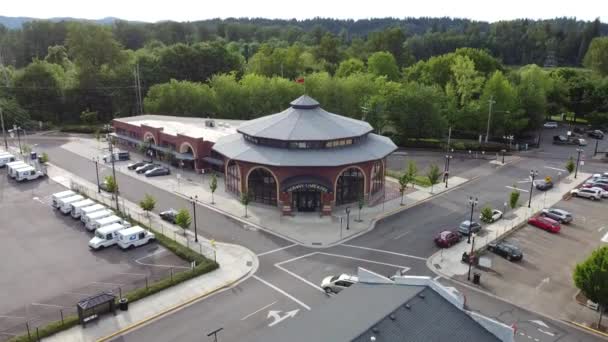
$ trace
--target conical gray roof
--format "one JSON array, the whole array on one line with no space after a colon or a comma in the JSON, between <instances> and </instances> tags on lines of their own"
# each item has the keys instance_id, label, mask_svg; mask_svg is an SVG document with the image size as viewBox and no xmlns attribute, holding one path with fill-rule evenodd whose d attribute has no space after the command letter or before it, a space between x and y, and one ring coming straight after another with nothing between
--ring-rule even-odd
<instances>
[{"instance_id":1,"label":"conical gray roof","mask_svg":"<svg viewBox=\"0 0 608 342\"><path fill-rule=\"evenodd\" d=\"M361 136L372 131L372 126L364 121L353 119L328 112L321 108L318 102L308 96L304 95L291 102L291 107L282 112L249 121L241 125L237 131L250 136L285 141L324 141Z\"/></svg>"}]
</instances>

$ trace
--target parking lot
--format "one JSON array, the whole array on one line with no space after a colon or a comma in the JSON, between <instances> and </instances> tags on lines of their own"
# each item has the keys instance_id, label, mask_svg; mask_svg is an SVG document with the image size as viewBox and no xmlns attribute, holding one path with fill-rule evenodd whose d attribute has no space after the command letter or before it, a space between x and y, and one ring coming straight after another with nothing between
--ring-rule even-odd
<instances>
[{"instance_id":1,"label":"parking lot","mask_svg":"<svg viewBox=\"0 0 608 342\"><path fill-rule=\"evenodd\" d=\"M601 239L608 234L608 225L605 221L605 212L608 208L608 200L594 201L578 198L560 201L555 207L573 213L574 219L571 224L562 224L560 233L553 234L530 225L526 225L506 238L508 242L520 247L524 256L521 262L510 262L500 256L490 253L484 254L492 260L491 270L482 271L481 287L501 297L532 310L542 312L558 318L577 321L594 322L597 318L598 313L577 303L575 297L578 292L572 280L572 275L575 265L588 257L592 250L604 244Z\"/></svg>"},{"instance_id":2,"label":"parking lot","mask_svg":"<svg viewBox=\"0 0 608 342\"><path fill-rule=\"evenodd\" d=\"M60 320L62 314L66 316L75 313L75 305L78 300L103 291L112 290L117 296L120 291L125 293L135 288L142 287L170 274L189 269L188 263L155 243L126 252L114 247L97 252L90 250L87 244L92 237L92 233L87 232L80 221L62 215L51 207L51 195L66 188L48 179L38 180L27 183L17 183L7 178L5 170L0 170L0 249L1 267L0 287L3 291L0 297L0 341L25 331L27 321L31 329L50 321Z\"/></svg>"}]
</instances>

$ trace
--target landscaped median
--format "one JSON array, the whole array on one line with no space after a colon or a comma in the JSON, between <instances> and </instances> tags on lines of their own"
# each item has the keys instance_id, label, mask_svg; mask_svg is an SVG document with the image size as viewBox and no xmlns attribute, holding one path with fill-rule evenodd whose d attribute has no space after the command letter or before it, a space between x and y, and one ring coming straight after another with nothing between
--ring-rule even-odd
<instances>
[{"instance_id":1,"label":"landscaped median","mask_svg":"<svg viewBox=\"0 0 608 342\"><path fill-rule=\"evenodd\" d=\"M155 234L157 242L172 252L179 257L191 263L194 262L194 267L187 271L180 272L170 275L144 287L133 290L123 294L123 298L125 298L132 303L178 284L218 269L219 265L216 261L211 260L176 241L151 228L146 225L131 218L121 213L125 217L131 221L132 225L137 225L142 227L148 229ZM17 342L36 341L43 338L78 325L79 321L77 315L71 315L63 318L62 320L49 323L45 326L39 327L23 335L11 338L8 342ZM117 296L117 307L120 299Z\"/></svg>"}]
</instances>

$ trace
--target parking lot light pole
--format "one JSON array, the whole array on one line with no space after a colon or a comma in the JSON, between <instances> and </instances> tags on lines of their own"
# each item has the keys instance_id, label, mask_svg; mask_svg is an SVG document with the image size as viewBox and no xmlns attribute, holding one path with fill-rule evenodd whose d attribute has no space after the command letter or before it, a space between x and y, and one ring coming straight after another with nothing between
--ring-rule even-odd
<instances>
[{"instance_id":1,"label":"parking lot light pole","mask_svg":"<svg viewBox=\"0 0 608 342\"><path fill-rule=\"evenodd\" d=\"M576 180L578 171L579 166L581 153L585 150L578 148L577 149L577 160L575 168L575 173L574 177Z\"/></svg>"},{"instance_id":2,"label":"parking lot light pole","mask_svg":"<svg viewBox=\"0 0 608 342\"><path fill-rule=\"evenodd\" d=\"M346 230L349 230L349 221L350 207L347 207L345 210L345 211L347 215L347 221Z\"/></svg>"},{"instance_id":3,"label":"parking lot light pole","mask_svg":"<svg viewBox=\"0 0 608 342\"><path fill-rule=\"evenodd\" d=\"M502 163L504 166L505 162L505 156L506 150L504 149L501 150L502 156Z\"/></svg>"},{"instance_id":4,"label":"parking lot light pole","mask_svg":"<svg viewBox=\"0 0 608 342\"><path fill-rule=\"evenodd\" d=\"M93 158L93 160L95 164L96 172L97 185L98 193L101 193L100 181L99 176L98 159L98 157Z\"/></svg>"},{"instance_id":5,"label":"parking lot light pole","mask_svg":"<svg viewBox=\"0 0 608 342\"><path fill-rule=\"evenodd\" d=\"M207 334L207 337L211 337L213 334L214 340L214 342L217 342L218 341L217 337L217 333L218 333L224 329L222 328L218 328L220 329L217 329Z\"/></svg>"},{"instance_id":6,"label":"parking lot light pole","mask_svg":"<svg viewBox=\"0 0 608 342\"><path fill-rule=\"evenodd\" d=\"M445 155L446 160L445 173L445 188L448 188L449 168L450 166L450 159L452 159L452 156L448 154Z\"/></svg>"},{"instance_id":7,"label":"parking lot light pole","mask_svg":"<svg viewBox=\"0 0 608 342\"><path fill-rule=\"evenodd\" d=\"M473 261L473 257L475 240L475 234L473 237L473 242L471 245L471 249L468 258L468 262L469 266L468 269L468 273L467 280L471 281L470 280L471 270ZM469 236L471 235L470 233Z\"/></svg>"},{"instance_id":8,"label":"parking lot light pole","mask_svg":"<svg viewBox=\"0 0 608 342\"><path fill-rule=\"evenodd\" d=\"M538 175L538 171L536 170L532 170L530 171L531 187L530 185L529 199L528 208L532 207L531 206L531 203L532 195L534 187L534 181L537 175Z\"/></svg>"},{"instance_id":9,"label":"parking lot light pole","mask_svg":"<svg viewBox=\"0 0 608 342\"><path fill-rule=\"evenodd\" d=\"M474 208L478 203L478 198L470 196L468 201L470 206L471 206L470 217L468 231L468 236L467 243L470 244L471 242L471 227L473 220L473 216Z\"/></svg>"},{"instance_id":10,"label":"parking lot light pole","mask_svg":"<svg viewBox=\"0 0 608 342\"><path fill-rule=\"evenodd\" d=\"M194 198L190 197L193 208L193 214L195 233L195 242L198 242L197 226L196 209L196 203L198 199L198 196L196 195L195 194Z\"/></svg>"}]
</instances>

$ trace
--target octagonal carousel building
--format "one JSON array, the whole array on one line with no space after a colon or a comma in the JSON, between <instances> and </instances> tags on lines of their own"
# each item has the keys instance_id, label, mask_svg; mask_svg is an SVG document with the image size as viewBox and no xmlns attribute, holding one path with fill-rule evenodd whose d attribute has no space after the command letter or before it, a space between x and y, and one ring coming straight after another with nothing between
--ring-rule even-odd
<instances>
[{"instance_id":1,"label":"octagonal carousel building","mask_svg":"<svg viewBox=\"0 0 608 342\"><path fill-rule=\"evenodd\" d=\"M224 157L226 191L239 196L244 192L248 193L251 201L279 207L286 216L296 212L319 212L324 215L330 215L333 208L363 201L372 204L382 200L384 194L386 157L395 150L396 146L389 138L372 133L373 129L369 123L327 112L313 99L305 95L293 101L287 110L242 123L233 134L223 136L216 141L212 149Z\"/></svg>"}]
</instances>

